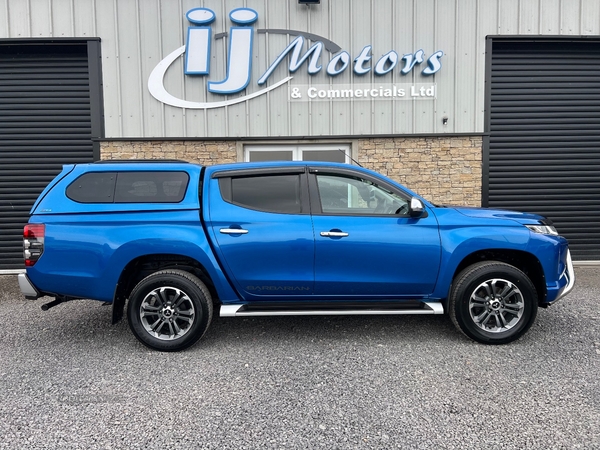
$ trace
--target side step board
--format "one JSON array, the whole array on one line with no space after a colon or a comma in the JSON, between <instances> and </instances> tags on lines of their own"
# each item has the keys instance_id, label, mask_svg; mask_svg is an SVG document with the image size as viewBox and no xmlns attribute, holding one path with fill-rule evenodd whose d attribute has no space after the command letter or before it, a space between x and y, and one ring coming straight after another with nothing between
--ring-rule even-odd
<instances>
[{"instance_id":1,"label":"side step board","mask_svg":"<svg viewBox=\"0 0 600 450\"><path fill-rule=\"evenodd\" d=\"M238 317L261 316L307 316L346 315L414 315L418 314L423 315L434 315L444 314L442 303L432 302L423 302L421 308L408 309L392 308L334 309L319 309L284 309L280 308L276 309L248 309L247 305L242 304L226 305L220 305L220 317Z\"/></svg>"}]
</instances>

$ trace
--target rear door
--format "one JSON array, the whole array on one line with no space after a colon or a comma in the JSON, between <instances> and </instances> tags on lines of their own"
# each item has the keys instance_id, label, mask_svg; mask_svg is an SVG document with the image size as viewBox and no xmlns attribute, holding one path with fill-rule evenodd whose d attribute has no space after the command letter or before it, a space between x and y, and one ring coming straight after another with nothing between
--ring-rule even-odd
<instances>
[{"instance_id":1,"label":"rear door","mask_svg":"<svg viewBox=\"0 0 600 450\"><path fill-rule=\"evenodd\" d=\"M416 219L408 215L409 196L380 180L349 170L315 168L310 170L310 183L315 239L315 295L345 299L413 298L426 296L433 291L439 270L441 255L441 246L437 221L432 213Z\"/></svg>"},{"instance_id":2,"label":"rear door","mask_svg":"<svg viewBox=\"0 0 600 450\"><path fill-rule=\"evenodd\" d=\"M217 244L216 251L230 278L243 298L247 300L273 300L277 298L298 299L312 295L314 286L314 238L309 206L306 169L303 165L284 168L230 170L214 173L209 181L210 185L207 228Z\"/></svg>"}]
</instances>

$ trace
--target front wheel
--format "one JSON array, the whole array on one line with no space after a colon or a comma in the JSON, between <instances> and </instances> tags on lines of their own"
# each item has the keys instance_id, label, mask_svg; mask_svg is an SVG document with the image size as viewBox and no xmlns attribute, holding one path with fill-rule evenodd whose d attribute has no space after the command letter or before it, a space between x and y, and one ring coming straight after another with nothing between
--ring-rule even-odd
<instances>
[{"instance_id":1,"label":"front wheel","mask_svg":"<svg viewBox=\"0 0 600 450\"><path fill-rule=\"evenodd\" d=\"M196 276L181 270L163 270L154 273L140 281L130 294L127 310L129 326L136 338L145 345L153 349L161 351L177 351L182 350L192 345L202 337L207 330L212 319L213 309L212 299L210 293L206 287Z\"/></svg>"},{"instance_id":2,"label":"front wheel","mask_svg":"<svg viewBox=\"0 0 600 450\"><path fill-rule=\"evenodd\" d=\"M537 313L537 292L529 278L520 270L513 266L501 262L491 261L474 264L462 271L455 279L449 302L449 314L455 326L467 336L478 342L486 344L506 344L519 338L528 330L535 320Z\"/></svg>"}]
</instances>

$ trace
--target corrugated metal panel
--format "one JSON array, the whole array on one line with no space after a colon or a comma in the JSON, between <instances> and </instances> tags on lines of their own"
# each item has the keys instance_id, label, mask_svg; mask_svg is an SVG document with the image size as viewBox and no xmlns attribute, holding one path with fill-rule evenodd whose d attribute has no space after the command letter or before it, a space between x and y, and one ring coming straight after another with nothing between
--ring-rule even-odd
<instances>
[{"instance_id":1,"label":"corrugated metal panel","mask_svg":"<svg viewBox=\"0 0 600 450\"><path fill-rule=\"evenodd\" d=\"M30 208L37 197L53 177L60 172L63 164L93 161L93 148L91 137L92 120L90 109L90 95L87 44L30 44L18 45L0 41L0 270L23 268L22 247L22 229L28 218Z\"/></svg>"},{"instance_id":2,"label":"corrugated metal panel","mask_svg":"<svg viewBox=\"0 0 600 450\"><path fill-rule=\"evenodd\" d=\"M415 3L415 8L414 27L417 32L413 45L414 49L407 50L413 52L419 49L425 50L427 57L441 48L436 48L435 35L435 28L431 27L432 21L440 20L436 15L436 1L432 0L421 0ZM413 114L413 130L407 130L408 133L429 133L436 126L435 101L416 99L418 100L407 101L404 103L412 103L410 108L406 105L406 110L412 110ZM442 77L443 71L430 77L421 75L422 68L412 71L406 76L411 78L410 83L415 84L436 84L437 78ZM443 44L444 52L448 48L452 49L452 43L448 43L447 45ZM441 125L441 117L439 122Z\"/></svg>"},{"instance_id":3,"label":"corrugated metal panel","mask_svg":"<svg viewBox=\"0 0 600 450\"><path fill-rule=\"evenodd\" d=\"M493 41L491 63L489 170L489 206L535 212L551 218L561 233L569 240L574 258L580 260L600 260L600 76L600 41L582 41L529 42Z\"/></svg>"},{"instance_id":4,"label":"corrugated metal panel","mask_svg":"<svg viewBox=\"0 0 600 450\"><path fill-rule=\"evenodd\" d=\"M120 88L122 95L126 93L127 101L122 103L121 110L121 118L123 129L135 130L135 135L141 135L143 131L142 127L143 115L139 113L145 109L142 100L143 92L147 90L143 84L138 81L142 78L141 61L141 45L139 7L138 0L120 0L115 2L116 10L118 40L119 70Z\"/></svg>"},{"instance_id":5,"label":"corrugated metal panel","mask_svg":"<svg viewBox=\"0 0 600 450\"><path fill-rule=\"evenodd\" d=\"M498 8L499 12L498 19L498 34L507 34L514 35L519 33L520 7L520 0L498 0Z\"/></svg>"},{"instance_id":6,"label":"corrugated metal panel","mask_svg":"<svg viewBox=\"0 0 600 450\"><path fill-rule=\"evenodd\" d=\"M580 33L584 35L595 35L600 34L600 1L596 0L581 0L582 11L581 18Z\"/></svg>"},{"instance_id":7,"label":"corrugated metal panel","mask_svg":"<svg viewBox=\"0 0 600 450\"><path fill-rule=\"evenodd\" d=\"M471 83L470 74L477 65L477 59L484 59L477 52L483 49L483 45L479 46L480 42L477 35L479 25L476 12L478 7L476 0L460 1L454 13L456 30L455 44L453 48L457 49L456 55L448 56L446 63L452 58L455 67L454 76L449 78L455 83L455 87L450 90L456 94L452 100L454 107L451 116L453 121L465 129L474 128L477 108L475 98L477 91ZM446 86L441 85L439 89L443 91Z\"/></svg>"},{"instance_id":8,"label":"corrugated metal panel","mask_svg":"<svg viewBox=\"0 0 600 450\"><path fill-rule=\"evenodd\" d=\"M484 42L487 35L600 35L600 0L594 0L344 0L322 0L320 5L304 6L293 0L0 0L0 38L99 36L102 42L106 134L109 138L149 137L304 136L337 135L483 132L484 128ZM438 84L437 101L364 102L360 101L289 104L287 89L283 87L243 104L212 110L187 110L162 104L151 96L147 88L148 77L158 62L186 41L188 22L184 13L195 7L211 8L218 17L211 26L213 38L210 79L223 80L226 70L227 37L214 38L218 34L227 33L232 25L228 12L239 7L254 8L260 16L253 29L297 29L330 38L355 58L365 45L373 44L373 59L393 49L400 55L422 49L428 54L440 49L445 52L440 72L430 79L416 72L404 77L398 70L381 78L374 75L356 76L347 70L333 80L323 73L309 77L304 64L295 74L293 84L387 83L434 82ZM184 76L180 57L167 72L165 84L173 95L195 101L217 101L221 96L206 92L206 76ZM259 89L255 82L290 41L289 35L255 33L252 83L244 92L249 95ZM280 79L289 73L283 65L271 79ZM320 61L325 66L332 55L326 51ZM449 117L448 125L442 125L441 117Z\"/></svg>"}]
</instances>

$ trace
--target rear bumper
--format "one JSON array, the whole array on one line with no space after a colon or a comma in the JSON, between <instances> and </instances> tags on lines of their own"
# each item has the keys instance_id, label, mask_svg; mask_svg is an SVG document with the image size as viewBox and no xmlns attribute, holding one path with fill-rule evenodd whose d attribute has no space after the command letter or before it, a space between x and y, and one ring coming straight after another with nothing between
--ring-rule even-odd
<instances>
[{"instance_id":1,"label":"rear bumper","mask_svg":"<svg viewBox=\"0 0 600 450\"><path fill-rule=\"evenodd\" d=\"M37 289L31 282L25 273L18 274L18 281L20 289L22 293L27 299L31 299L33 300L42 297L40 293Z\"/></svg>"}]
</instances>

